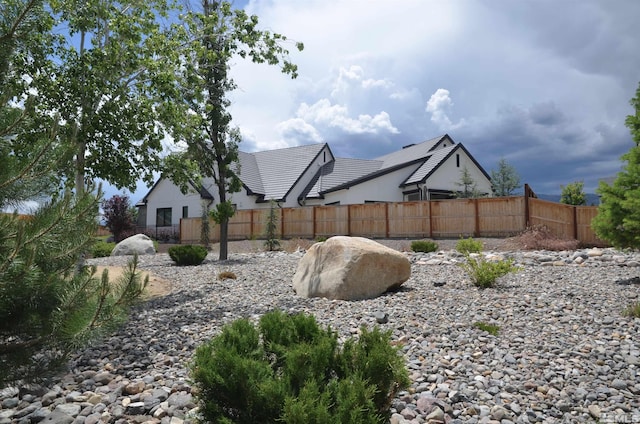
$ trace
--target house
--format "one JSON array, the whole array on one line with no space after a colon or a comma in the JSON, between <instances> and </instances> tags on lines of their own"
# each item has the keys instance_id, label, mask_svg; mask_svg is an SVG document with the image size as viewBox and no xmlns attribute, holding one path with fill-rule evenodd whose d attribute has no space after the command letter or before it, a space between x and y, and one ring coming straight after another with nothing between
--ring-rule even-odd
<instances>
[{"instance_id":1,"label":"house","mask_svg":"<svg viewBox=\"0 0 640 424\"><path fill-rule=\"evenodd\" d=\"M314 144L252 153L239 152L239 175L244 187L241 192L232 194L231 200L237 209L249 209L268 208L271 200L275 200L282 207L296 207L316 205L342 205L375 202L395 202L452 198L460 188L459 184L462 170L466 169L476 185L476 189L481 193L489 195L491 191L490 177L464 146L446 134L430 140L405 146L399 150L371 160L335 157L327 143ZM185 195L169 180L160 178L141 201L136 205L139 209L139 226L159 228L179 225L180 219L201 216L203 202L210 206L215 203L216 187L211 179L204 179L202 188L193 187L193 191Z\"/></svg>"}]
</instances>

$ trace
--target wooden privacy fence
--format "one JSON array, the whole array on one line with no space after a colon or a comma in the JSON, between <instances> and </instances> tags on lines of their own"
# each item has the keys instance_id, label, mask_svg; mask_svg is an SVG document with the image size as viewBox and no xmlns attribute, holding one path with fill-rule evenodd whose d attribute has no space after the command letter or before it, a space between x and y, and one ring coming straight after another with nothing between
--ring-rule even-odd
<instances>
[{"instance_id":1,"label":"wooden privacy fence","mask_svg":"<svg viewBox=\"0 0 640 424\"><path fill-rule=\"evenodd\" d=\"M586 244L605 244L596 238L590 226L591 219L597 214L597 207L563 205L527 196L511 197L443 200L328 206L316 206L277 209L277 238L305 238L312 239L337 235L362 236L372 238L433 238L484 237L506 237L522 231L529 226L544 225L561 238L576 239ZM229 222L229 240L265 238L269 209L238 210ZM180 221L180 243L199 243L201 218L187 218ZM219 241L219 227L210 220L210 236L212 242Z\"/></svg>"}]
</instances>

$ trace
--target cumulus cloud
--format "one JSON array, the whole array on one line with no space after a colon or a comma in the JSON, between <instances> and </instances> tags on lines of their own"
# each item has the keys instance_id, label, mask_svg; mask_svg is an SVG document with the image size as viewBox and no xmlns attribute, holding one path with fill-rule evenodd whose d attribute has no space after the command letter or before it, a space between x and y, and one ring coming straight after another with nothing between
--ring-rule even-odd
<instances>
[{"instance_id":1,"label":"cumulus cloud","mask_svg":"<svg viewBox=\"0 0 640 424\"><path fill-rule=\"evenodd\" d=\"M322 99L311 105L304 103L301 104L296 114L299 119L320 126L339 129L348 134L368 134L389 133L396 134L400 132L391 122L389 114L383 111L373 116L366 114L359 114L356 119L349 116L349 112L347 107L342 105L333 104L327 99Z\"/></svg>"},{"instance_id":2,"label":"cumulus cloud","mask_svg":"<svg viewBox=\"0 0 640 424\"><path fill-rule=\"evenodd\" d=\"M427 103L426 110L427 112L431 113L431 121L435 123L441 130L447 130L459 128L464 124L464 120L460 120L457 124L453 124L448 116L452 109L453 105L449 90L441 88L438 88L434 94L430 98Z\"/></svg>"},{"instance_id":3,"label":"cumulus cloud","mask_svg":"<svg viewBox=\"0 0 640 424\"><path fill-rule=\"evenodd\" d=\"M348 67L339 67L338 74L333 84L333 88L330 94L332 98L341 99L355 91L358 92L361 90L385 89L389 89L394 86L393 82L387 78L379 79L369 77L365 79L365 69L360 65L351 65Z\"/></svg>"},{"instance_id":4,"label":"cumulus cloud","mask_svg":"<svg viewBox=\"0 0 640 424\"><path fill-rule=\"evenodd\" d=\"M279 123L277 127L278 132L286 144L291 145L297 145L301 143L307 144L308 143L319 143L323 141L322 137L316 128L308 123L302 118L295 118Z\"/></svg>"}]
</instances>

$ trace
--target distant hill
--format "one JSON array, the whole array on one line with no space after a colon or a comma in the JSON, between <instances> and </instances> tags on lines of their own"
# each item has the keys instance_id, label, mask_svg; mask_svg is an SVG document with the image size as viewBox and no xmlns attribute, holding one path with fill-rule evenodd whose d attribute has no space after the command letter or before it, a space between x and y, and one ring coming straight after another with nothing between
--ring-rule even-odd
<instances>
[{"instance_id":1,"label":"distant hill","mask_svg":"<svg viewBox=\"0 0 640 424\"><path fill-rule=\"evenodd\" d=\"M539 199L551 201L556 203L560 202L561 194L541 194L535 193ZM590 206L592 205L597 206L600 202L600 198L597 194L593 193L586 193L586 205Z\"/></svg>"}]
</instances>

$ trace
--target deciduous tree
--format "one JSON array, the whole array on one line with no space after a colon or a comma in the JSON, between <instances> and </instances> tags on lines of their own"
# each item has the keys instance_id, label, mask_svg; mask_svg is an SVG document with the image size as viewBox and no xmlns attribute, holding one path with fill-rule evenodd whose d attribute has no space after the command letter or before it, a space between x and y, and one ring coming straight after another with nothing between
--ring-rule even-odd
<instances>
[{"instance_id":1,"label":"deciduous tree","mask_svg":"<svg viewBox=\"0 0 640 424\"><path fill-rule=\"evenodd\" d=\"M67 182L74 185L76 193L80 194L94 179L103 179L120 188L134 189L140 177L150 184L154 177L153 172L159 169L166 120L173 119L171 104L176 95L174 83L174 67L178 62L176 39L172 37L169 28L160 26L169 9L166 0L134 1L130 0L86 0L49 0L47 9L55 21L56 29L66 36L58 37L52 53L55 65L48 77L51 84L41 84L39 91L50 100L47 108L60 117L59 141L73 148L69 158L73 163L64 176Z\"/></svg>"},{"instance_id":2,"label":"deciduous tree","mask_svg":"<svg viewBox=\"0 0 640 424\"><path fill-rule=\"evenodd\" d=\"M234 9L229 1L202 0L200 11L187 13L184 17L184 27L187 47L183 51L184 63L181 69L180 88L183 101L183 121L172 129L174 138L187 144L186 154L182 157L197 166L197 173L186 178L178 174L193 167L183 165L177 173L175 166L167 165L165 174L180 182L188 180L200 185L204 177L213 178L217 190L214 209L210 212L220 229L220 261L228 258L228 222L235 212L229 195L240 190L242 185L239 178L238 147L241 137L239 129L231 126L230 102L227 95L237 87L230 75L230 60L235 57L248 58L254 62L280 66L283 73L295 78L297 74L297 68L288 58L289 51L282 45L288 40L285 36L258 28L258 16L248 16L244 10ZM294 43L295 48L302 50L302 43Z\"/></svg>"},{"instance_id":3,"label":"deciduous tree","mask_svg":"<svg viewBox=\"0 0 640 424\"><path fill-rule=\"evenodd\" d=\"M561 186L561 196L560 203L571 205L580 206L586 204L586 196L584 192L584 182L580 181L576 181L568 184L565 186Z\"/></svg>"},{"instance_id":4,"label":"deciduous tree","mask_svg":"<svg viewBox=\"0 0 640 424\"><path fill-rule=\"evenodd\" d=\"M122 241L125 238L131 236L135 228L135 222L128 196L124 195L114 195L109 199L104 201L102 205L106 227L110 230L113 235L116 242Z\"/></svg>"},{"instance_id":5,"label":"deciduous tree","mask_svg":"<svg viewBox=\"0 0 640 424\"><path fill-rule=\"evenodd\" d=\"M619 248L640 248L640 83L635 97L630 101L635 110L633 115L628 115L625 122L630 131L635 144L630 150L621 157L624 164L622 170L618 174L612 185L601 182L597 191L601 198L597 216L593 220L591 225L599 238L606 241Z\"/></svg>"}]
</instances>

